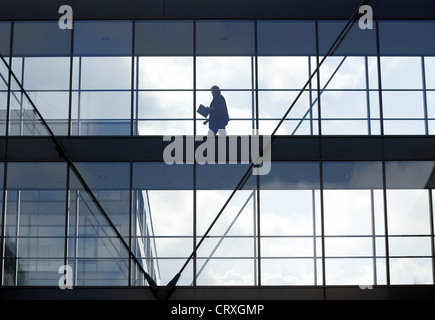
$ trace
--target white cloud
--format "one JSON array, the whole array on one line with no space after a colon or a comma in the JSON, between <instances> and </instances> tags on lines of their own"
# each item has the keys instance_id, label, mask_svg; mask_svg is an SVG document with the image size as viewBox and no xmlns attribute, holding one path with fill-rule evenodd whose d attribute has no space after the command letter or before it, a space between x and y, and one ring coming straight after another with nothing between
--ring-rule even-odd
<instances>
[{"instance_id":1,"label":"white cloud","mask_svg":"<svg viewBox=\"0 0 435 320\"><path fill-rule=\"evenodd\" d=\"M402 258L398 259L392 259L391 264L391 284L433 284L432 270L432 266L431 259L421 259Z\"/></svg>"}]
</instances>

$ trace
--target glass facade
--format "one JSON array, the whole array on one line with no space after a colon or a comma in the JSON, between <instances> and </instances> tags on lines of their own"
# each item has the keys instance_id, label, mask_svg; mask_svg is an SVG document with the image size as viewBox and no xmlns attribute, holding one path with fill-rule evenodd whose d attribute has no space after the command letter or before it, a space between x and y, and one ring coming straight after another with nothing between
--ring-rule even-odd
<instances>
[{"instance_id":1,"label":"glass facade","mask_svg":"<svg viewBox=\"0 0 435 320\"><path fill-rule=\"evenodd\" d=\"M15 73L57 135L132 135L207 134L207 129L196 110L199 104L208 105L211 100L210 87L216 84L220 87L227 101L231 121L227 128L229 134L251 134L254 128L264 135L271 133L322 60L332 43L345 25L345 21L289 21L277 20L241 21L233 20L159 21L75 21L73 30L60 30L57 21L31 22L1 22L2 54L9 59ZM432 135L434 131L434 80L433 69L435 49L430 35L435 31L434 21L378 21L372 30L353 27L333 55L326 59L276 133L280 135ZM18 88L11 87L9 135L33 134L21 127L30 120L19 111L23 109ZM2 67L2 109L7 105L7 71Z\"/></svg>"},{"instance_id":2,"label":"glass facade","mask_svg":"<svg viewBox=\"0 0 435 320\"><path fill-rule=\"evenodd\" d=\"M202 244L181 275L178 285L192 286L225 285L242 286L407 285L434 284L435 264L434 209L435 161L406 159L336 161L331 159L273 160L270 174L252 177L228 200L249 165L245 164L220 165L191 163L168 165L162 161L81 161L71 164L62 160L17 161L7 158L0 164L1 212L1 286L58 286L61 266L71 266L74 286L147 286L142 273L144 269L158 284L165 285L175 276L197 245ZM291 105L291 110L275 133L280 136L432 136L435 132L435 60L435 21L376 21L373 30L362 30L354 26L332 55L323 60L346 21L251 20L97 21L74 21L74 30L60 30L57 21L28 21L0 22L0 51L13 74L0 62L0 135L4 137L54 135L65 138L104 136L108 138L177 135L206 135L208 131L196 109L201 104L208 105L211 100L210 87L218 84L227 101L230 117L227 133L231 135L272 134ZM202 243L202 237L219 213L219 218Z\"/></svg>"}]
</instances>

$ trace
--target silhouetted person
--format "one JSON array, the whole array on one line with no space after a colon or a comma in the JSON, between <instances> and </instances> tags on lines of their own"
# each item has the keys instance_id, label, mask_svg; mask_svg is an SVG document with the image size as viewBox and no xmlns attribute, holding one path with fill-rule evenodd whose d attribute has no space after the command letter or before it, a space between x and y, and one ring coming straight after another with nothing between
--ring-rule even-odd
<instances>
[{"instance_id":1,"label":"silhouetted person","mask_svg":"<svg viewBox=\"0 0 435 320\"><path fill-rule=\"evenodd\" d=\"M225 128L229 121L229 117L225 98L222 95L219 87L214 85L211 89L213 99L208 109L209 113L209 117L208 121L209 125L209 134L213 133L215 136L218 132L226 134Z\"/></svg>"}]
</instances>

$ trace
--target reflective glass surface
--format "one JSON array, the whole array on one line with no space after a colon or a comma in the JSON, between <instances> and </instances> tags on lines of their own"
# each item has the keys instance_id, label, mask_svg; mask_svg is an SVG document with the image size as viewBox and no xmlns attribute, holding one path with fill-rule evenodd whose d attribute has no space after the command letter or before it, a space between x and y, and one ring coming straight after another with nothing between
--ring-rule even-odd
<instances>
[{"instance_id":1,"label":"reflective glass surface","mask_svg":"<svg viewBox=\"0 0 435 320\"><path fill-rule=\"evenodd\" d=\"M155 135L208 133L208 126L196 111L200 103L208 107L211 101L210 89L214 84L220 87L229 109L228 134L250 134L254 128L264 134L291 135L365 135L434 134L433 102L434 78L432 68L435 49L428 36L435 28L433 21L381 21L373 24L373 29L361 29L355 25L340 40L332 55L323 59L347 23L343 21L228 20L166 21L81 21L74 22L74 39L70 30L60 30L56 21L22 21L13 23L13 70L55 132L61 135ZM19 123L29 122L27 112L22 112L18 86L13 86L11 102L11 135L32 134L21 129ZM9 52L11 26L9 22L1 22L2 52ZM2 68L3 90L7 91L7 69ZM276 128L286 114L286 119Z\"/></svg>"},{"instance_id":2,"label":"reflective glass surface","mask_svg":"<svg viewBox=\"0 0 435 320\"><path fill-rule=\"evenodd\" d=\"M433 283L432 265L429 261L432 254L432 242L430 222L432 213L430 191L426 189L431 185L434 162L388 162L386 168L387 190L386 197L388 214L389 250L392 257L390 266L391 284L426 284ZM405 274L402 270L407 270Z\"/></svg>"},{"instance_id":3,"label":"reflective glass surface","mask_svg":"<svg viewBox=\"0 0 435 320\"><path fill-rule=\"evenodd\" d=\"M6 204L7 208L4 227L5 237L3 285L57 285L58 278L56 274L59 267L63 262L65 243L66 187L66 165L62 163L8 163L7 168L8 179Z\"/></svg>"},{"instance_id":4,"label":"reflective glass surface","mask_svg":"<svg viewBox=\"0 0 435 320\"><path fill-rule=\"evenodd\" d=\"M374 161L334 161L320 157L303 161L274 161L268 176L251 176L236 193L231 194L250 165L174 164L129 160L122 162L75 162L79 175L60 156L57 162L13 162L9 159L0 165L0 198L4 203L1 222L3 238L1 279L4 286L58 286L60 265L68 264L74 272L74 286L147 286L142 272L146 272L160 285L166 285L183 266L197 245L202 244L184 269L178 285L410 285L434 283L434 161L395 161L388 157ZM0 22L0 50L17 79L11 78L8 66L0 62L0 134L14 136L48 136L46 123L57 136L119 136L206 135L209 128L197 111L199 105L211 106L213 98L211 87L218 84L227 103L230 120L226 130L229 135L251 135L254 128L262 134L290 135L434 135L435 128L435 49L432 37L435 31L434 21L378 21L372 30L361 30L356 25L346 34L338 48L319 65L344 26L346 21L216 20L174 21L75 21L73 30L60 30L56 21L26 21Z\"/></svg>"}]
</instances>

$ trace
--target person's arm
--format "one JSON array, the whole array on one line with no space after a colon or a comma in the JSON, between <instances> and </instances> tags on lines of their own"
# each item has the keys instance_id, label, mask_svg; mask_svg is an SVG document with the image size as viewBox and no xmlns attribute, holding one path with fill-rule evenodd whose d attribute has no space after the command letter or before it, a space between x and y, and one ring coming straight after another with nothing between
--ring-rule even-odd
<instances>
[{"instance_id":1,"label":"person's arm","mask_svg":"<svg viewBox=\"0 0 435 320\"><path fill-rule=\"evenodd\" d=\"M209 107L207 108L210 110L215 110L215 100L214 98L211 102Z\"/></svg>"}]
</instances>

